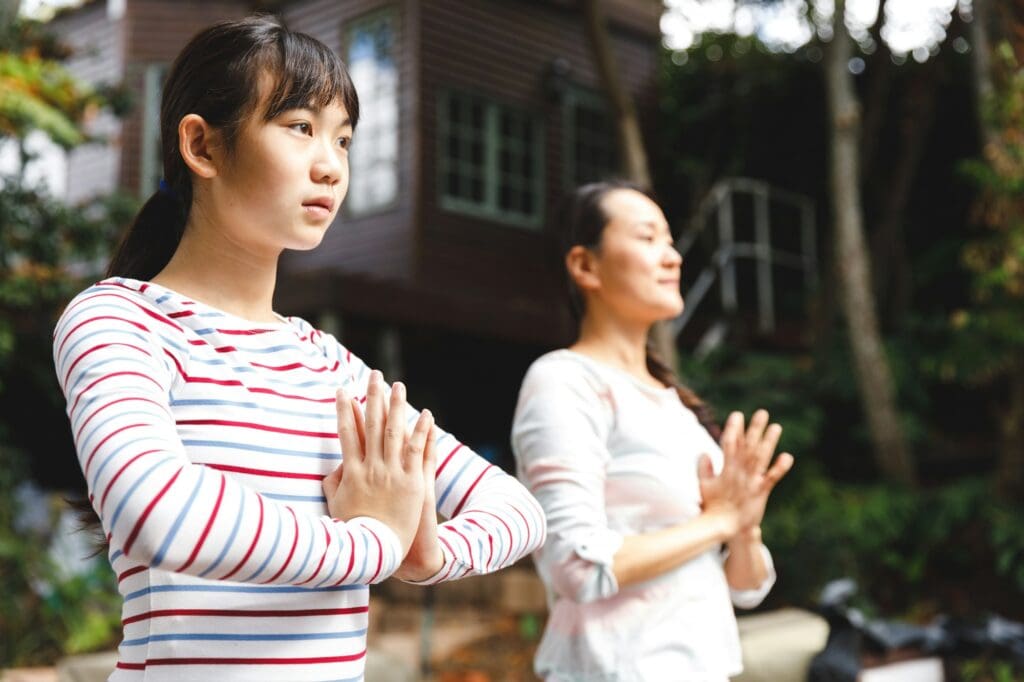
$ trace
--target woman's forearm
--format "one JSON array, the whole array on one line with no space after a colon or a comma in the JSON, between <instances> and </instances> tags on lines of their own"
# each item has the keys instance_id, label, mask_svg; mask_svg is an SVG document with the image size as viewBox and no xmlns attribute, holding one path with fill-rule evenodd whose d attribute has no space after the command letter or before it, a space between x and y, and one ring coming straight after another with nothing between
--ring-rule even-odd
<instances>
[{"instance_id":1,"label":"woman's forearm","mask_svg":"<svg viewBox=\"0 0 1024 682\"><path fill-rule=\"evenodd\" d=\"M661 575L720 545L728 539L731 533L728 518L716 513L706 512L692 520L654 532L625 537L621 546L614 556L612 569L619 587L641 582Z\"/></svg>"},{"instance_id":2,"label":"woman's forearm","mask_svg":"<svg viewBox=\"0 0 1024 682\"><path fill-rule=\"evenodd\" d=\"M760 528L756 527L747 530L734 537L728 544L729 553L724 565L724 570L729 586L736 590L754 590L759 588L769 576L769 569L765 561L762 549L761 534Z\"/></svg>"}]
</instances>

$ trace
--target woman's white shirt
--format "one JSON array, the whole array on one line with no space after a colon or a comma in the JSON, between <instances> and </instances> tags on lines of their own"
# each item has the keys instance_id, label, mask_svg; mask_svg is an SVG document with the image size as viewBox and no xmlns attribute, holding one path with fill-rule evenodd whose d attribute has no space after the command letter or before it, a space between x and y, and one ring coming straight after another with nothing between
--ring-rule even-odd
<instances>
[{"instance_id":1,"label":"woman's white shirt","mask_svg":"<svg viewBox=\"0 0 1024 682\"><path fill-rule=\"evenodd\" d=\"M647 680L700 682L725 679L742 671L742 659L733 605L748 609L759 605L776 581L770 553L762 547L770 575L758 589L741 591L729 588L723 571L724 553L715 548L656 578L619 588L611 566L624 537L651 532L697 517L702 507L696 466L702 454L709 454L717 472L722 466L722 450L672 388L653 388L623 371L567 349L547 353L532 364L523 381L514 418L511 438L518 476L546 510L548 542L532 556L547 592L549 615L535 661L536 674L547 680Z\"/></svg>"}]
</instances>

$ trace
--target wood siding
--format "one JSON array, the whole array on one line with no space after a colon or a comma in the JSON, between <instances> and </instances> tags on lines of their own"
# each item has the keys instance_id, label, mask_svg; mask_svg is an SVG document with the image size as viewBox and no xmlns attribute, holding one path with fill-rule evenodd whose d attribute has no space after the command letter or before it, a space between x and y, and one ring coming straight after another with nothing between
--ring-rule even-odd
<instances>
[{"instance_id":1,"label":"wood siding","mask_svg":"<svg viewBox=\"0 0 1024 682\"><path fill-rule=\"evenodd\" d=\"M106 2L92 2L76 11L61 13L52 21L50 28L74 51L65 64L72 75L90 85L119 84L124 78L124 24L122 20L108 18ZM119 168L122 124L119 119L105 111L86 123L86 133L104 141L81 145L68 154L66 195L65 200L73 204L91 197L110 193L119 186L120 178Z\"/></svg>"},{"instance_id":2,"label":"wood siding","mask_svg":"<svg viewBox=\"0 0 1024 682\"><path fill-rule=\"evenodd\" d=\"M311 252L287 254L282 263L283 286L287 288L290 274L326 268L347 275L389 280L407 279L411 276L414 247L412 215L415 197L410 188L414 187L416 171L413 140L418 102L415 74L412 70L415 32L409 28L415 17L407 7L417 3L400 0L301 0L282 5L282 16L290 28L316 37L345 58L347 49L346 32L351 23L371 13L386 9L392 10L395 21L395 55L399 81L398 165L399 191L396 204L382 211L356 218L346 216L344 206L319 247ZM358 126L354 136L354 144L359 144ZM360 111L364 121L372 112Z\"/></svg>"},{"instance_id":3,"label":"wood siding","mask_svg":"<svg viewBox=\"0 0 1024 682\"><path fill-rule=\"evenodd\" d=\"M215 21L243 17L248 13L251 3L225 0L129 0L124 18L126 65L124 76L126 84L136 96L136 105L123 122L121 169L121 186L128 190L137 192L139 188L142 150L144 75L147 66L154 64L170 64L178 53L195 33Z\"/></svg>"},{"instance_id":4,"label":"wood siding","mask_svg":"<svg viewBox=\"0 0 1024 682\"><path fill-rule=\"evenodd\" d=\"M562 156L564 127L562 105L545 97L543 85L545 70L554 59L563 58L571 65L570 80L578 85L600 90L582 17L577 7L558 3L504 2L497 0L432 0L423 3L421 26L422 113L420 133L423 150L420 226L422 247L419 251L418 280L422 286L447 291L466 311L466 322L479 332L493 332L494 316L487 308L500 307L508 319L501 327L534 327L545 340L564 339L568 322L564 313L565 294L560 263L553 256L552 221L565 191ZM529 230L446 210L440 207L436 182L437 116L436 93L448 88L467 90L541 115L544 129L545 229ZM650 108L654 93L659 37L612 23L612 40L622 75L642 111Z\"/></svg>"}]
</instances>

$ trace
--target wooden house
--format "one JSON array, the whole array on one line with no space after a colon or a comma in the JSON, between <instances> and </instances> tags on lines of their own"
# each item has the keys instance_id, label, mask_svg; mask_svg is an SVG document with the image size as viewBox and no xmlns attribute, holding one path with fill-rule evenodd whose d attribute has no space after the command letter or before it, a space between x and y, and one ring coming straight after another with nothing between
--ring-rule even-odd
<instances>
[{"instance_id":1,"label":"wooden house","mask_svg":"<svg viewBox=\"0 0 1024 682\"><path fill-rule=\"evenodd\" d=\"M94 0L56 16L52 28L78 50L69 65L74 73L93 82L125 83L138 104L125 120L97 119L97 131L109 135L112 143L73 150L67 162L69 200L120 186L148 197L159 178L159 89L170 61L193 33L213 21L263 10L278 13L292 29L313 35L337 51L349 66L361 100L361 117L350 154L351 188L337 220L317 250L284 255L275 306L339 333L350 347L388 375L408 381L413 400L435 409L444 425L506 464L508 427L519 381L529 362L545 350L565 342L570 329L560 263L552 256L551 228L562 196L576 183L616 173L617 148L614 124L595 66L579 0L285 0L254 2L223 0ZM651 124L659 59L661 3L656 0L603 0L616 63L640 113L649 148L656 144Z\"/></svg>"}]
</instances>

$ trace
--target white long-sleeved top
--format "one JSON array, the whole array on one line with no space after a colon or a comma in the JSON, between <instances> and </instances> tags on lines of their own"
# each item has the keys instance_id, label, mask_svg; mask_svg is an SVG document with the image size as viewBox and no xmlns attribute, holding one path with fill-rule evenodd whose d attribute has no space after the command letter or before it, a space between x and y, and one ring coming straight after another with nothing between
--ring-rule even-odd
<instances>
[{"instance_id":1,"label":"white long-sleeved top","mask_svg":"<svg viewBox=\"0 0 1024 682\"><path fill-rule=\"evenodd\" d=\"M770 575L757 590L731 590L723 571L724 553L715 548L654 579L619 588L612 570L613 558L626 536L652 532L699 516L701 501L696 463L706 452L719 472L724 458L720 448L672 388L654 389L623 371L564 348L539 357L528 370L521 387L512 430L512 445L519 477L540 502L548 520L548 540L532 557L548 594L549 617L535 659L535 672L547 681L696 682L721 681L743 670L734 606L751 609L761 603L776 580L769 552L762 547Z\"/></svg>"},{"instance_id":2,"label":"white long-sleeved top","mask_svg":"<svg viewBox=\"0 0 1024 682\"><path fill-rule=\"evenodd\" d=\"M364 403L370 369L332 337L298 318L281 318L278 324L254 323L220 311L153 284L118 277L94 285L69 302L54 330L54 359L84 476L110 545L109 555L123 598L123 639L113 680L318 680L361 680L364 670L370 584L384 580L398 568L402 557L398 537L384 524L367 516L343 521L329 517L320 482L343 458L336 429L335 392L339 386ZM502 569L540 546L546 533L542 510L521 484L442 431L437 441L436 505L446 520L438 530L446 563L426 584ZM414 422L419 412L410 408L407 419Z\"/></svg>"}]
</instances>

